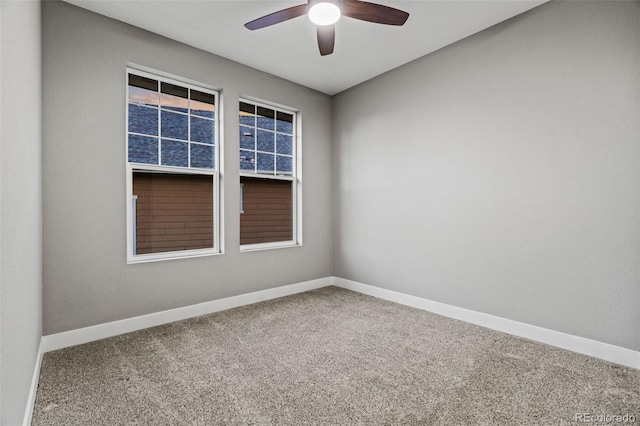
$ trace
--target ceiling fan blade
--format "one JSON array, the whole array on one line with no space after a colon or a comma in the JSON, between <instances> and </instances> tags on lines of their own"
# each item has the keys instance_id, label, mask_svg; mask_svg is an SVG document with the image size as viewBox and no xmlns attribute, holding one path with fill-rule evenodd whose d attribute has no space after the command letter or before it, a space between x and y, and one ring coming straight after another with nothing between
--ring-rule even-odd
<instances>
[{"instance_id":1,"label":"ceiling fan blade","mask_svg":"<svg viewBox=\"0 0 640 426\"><path fill-rule=\"evenodd\" d=\"M357 0L344 0L342 4L342 15L352 18L365 21L381 24L401 26L405 23L409 16L409 13L388 6Z\"/></svg>"},{"instance_id":2,"label":"ceiling fan blade","mask_svg":"<svg viewBox=\"0 0 640 426\"><path fill-rule=\"evenodd\" d=\"M306 14L308 10L308 3L296 6L278 11L254 20L245 24L245 27L250 30L256 30L286 21Z\"/></svg>"},{"instance_id":3,"label":"ceiling fan blade","mask_svg":"<svg viewBox=\"0 0 640 426\"><path fill-rule=\"evenodd\" d=\"M335 40L335 25L330 25L328 26L317 26L317 30L318 44L321 56L332 54L334 50Z\"/></svg>"}]
</instances>

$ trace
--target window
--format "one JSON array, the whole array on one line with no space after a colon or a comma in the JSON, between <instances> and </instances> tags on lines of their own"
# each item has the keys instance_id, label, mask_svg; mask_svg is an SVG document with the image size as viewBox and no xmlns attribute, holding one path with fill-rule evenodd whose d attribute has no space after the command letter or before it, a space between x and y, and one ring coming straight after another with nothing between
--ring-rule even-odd
<instances>
[{"instance_id":1,"label":"window","mask_svg":"<svg viewBox=\"0 0 640 426\"><path fill-rule=\"evenodd\" d=\"M240 242L242 250L288 246L300 244L299 226L298 222L299 178L296 113L292 111L241 99L239 106L239 127L240 147L239 152L241 209L240 218Z\"/></svg>"},{"instance_id":2,"label":"window","mask_svg":"<svg viewBox=\"0 0 640 426\"><path fill-rule=\"evenodd\" d=\"M217 119L217 92L135 70L127 69L127 108L127 232L128 262L134 262L203 255L219 252L219 191Z\"/></svg>"}]
</instances>

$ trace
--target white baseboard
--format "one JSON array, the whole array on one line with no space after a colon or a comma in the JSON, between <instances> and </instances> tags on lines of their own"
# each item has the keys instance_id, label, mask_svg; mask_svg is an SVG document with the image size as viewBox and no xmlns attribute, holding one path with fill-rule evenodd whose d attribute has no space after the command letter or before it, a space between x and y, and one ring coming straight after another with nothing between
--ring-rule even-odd
<instances>
[{"instance_id":1,"label":"white baseboard","mask_svg":"<svg viewBox=\"0 0 640 426\"><path fill-rule=\"evenodd\" d=\"M331 285L332 278L328 277L245 294L231 297L155 313L88 327L50 335L43 336L43 351L47 352L81 344L172 322L208 314L251 304L290 295Z\"/></svg>"},{"instance_id":2,"label":"white baseboard","mask_svg":"<svg viewBox=\"0 0 640 426\"><path fill-rule=\"evenodd\" d=\"M28 397L24 416L23 417L23 426L30 426L31 424L33 411L34 409L37 392L38 383L44 351L43 338L41 338L40 341L37 354Z\"/></svg>"},{"instance_id":3,"label":"white baseboard","mask_svg":"<svg viewBox=\"0 0 640 426\"><path fill-rule=\"evenodd\" d=\"M450 305L437 302L340 278L333 277L333 285L368 295L424 310L434 313L510 334L594 357L633 368L640 369L640 352L589 339L523 323Z\"/></svg>"},{"instance_id":4,"label":"white baseboard","mask_svg":"<svg viewBox=\"0 0 640 426\"><path fill-rule=\"evenodd\" d=\"M42 338L37 370L43 353L172 322L234 308L332 285L413 307L481 326L587 355L640 370L640 352L548 329L417 297L337 277L328 277L319 279L231 297L122 320L45 336ZM31 386L37 386L37 378L34 374L35 383ZM35 398L35 387L33 393Z\"/></svg>"}]
</instances>

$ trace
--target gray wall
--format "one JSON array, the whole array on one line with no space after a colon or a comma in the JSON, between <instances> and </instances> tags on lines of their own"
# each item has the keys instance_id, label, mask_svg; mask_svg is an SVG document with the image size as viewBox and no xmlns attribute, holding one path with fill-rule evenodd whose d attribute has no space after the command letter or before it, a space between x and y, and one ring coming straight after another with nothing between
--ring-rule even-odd
<instances>
[{"instance_id":1,"label":"gray wall","mask_svg":"<svg viewBox=\"0 0 640 426\"><path fill-rule=\"evenodd\" d=\"M40 3L32 1L0 1L0 425L16 425L22 423L41 338L42 276L42 235L41 134L41 80Z\"/></svg>"},{"instance_id":2,"label":"gray wall","mask_svg":"<svg viewBox=\"0 0 640 426\"><path fill-rule=\"evenodd\" d=\"M640 57L640 2L552 2L340 94L334 99L335 197L335 274L345 278L640 351L640 238Z\"/></svg>"},{"instance_id":3,"label":"gray wall","mask_svg":"<svg viewBox=\"0 0 640 426\"><path fill-rule=\"evenodd\" d=\"M43 326L45 335L332 275L332 205L331 150L331 98L320 93L142 30L61 2L43 2L43 177L44 239ZM225 255L130 265L126 264L125 217L125 67L128 62L134 63L221 88L224 107L224 233ZM239 95L248 95L301 109L303 124L303 247L240 253L238 229L239 218L238 131L237 104Z\"/></svg>"}]
</instances>

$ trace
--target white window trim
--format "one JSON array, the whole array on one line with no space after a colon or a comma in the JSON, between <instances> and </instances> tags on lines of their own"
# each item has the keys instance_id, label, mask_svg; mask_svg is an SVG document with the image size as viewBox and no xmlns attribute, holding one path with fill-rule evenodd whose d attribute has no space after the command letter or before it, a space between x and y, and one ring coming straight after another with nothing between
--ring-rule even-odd
<instances>
[{"instance_id":1,"label":"white window trim","mask_svg":"<svg viewBox=\"0 0 640 426\"><path fill-rule=\"evenodd\" d=\"M301 112L295 109L245 96L241 96L238 102L243 102L285 113L293 115L293 127L294 131L293 144L293 173L290 175L285 175L258 173L249 173L240 171L240 177L292 181L292 188L293 221L292 228L294 240L240 245L240 252L250 252L254 251L298 247L303 246L302 219L302 173Z\"/></svg>"},{"instance_id":2,"label":"white window trim","mask_svg":"<svg viewBox=\"0 0 640 426\"><path fill-rule=\"evenodd\" d=\"M221 171L222 146L220 126L220 91L214 90L204 84L200 84L177 77L168 77L166 73L159 72L155 73L144 71L135 67L127 66L125 72L125 132L126 196L126 218L127 264L133 264L207 256L223 254L222 245L222 222ZM128 153L129 115L128 77L130 73L160 81L176 84L181 86L215 95L214 116L215 127L214 132L215 150L214 169L189 168L133 163L129 162ZM135 226L133 222L133 206L134 202L132 198L133 182L133 173L137 170L167 173L203 175L210 175L213 179L213 206L214 218L213 229L214 235L212 248L173 251L138 255L134 255L134 238Z\"/></svg>"}]
</instances>

